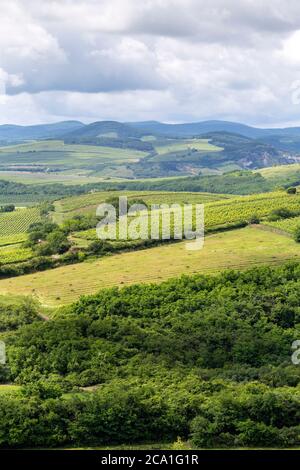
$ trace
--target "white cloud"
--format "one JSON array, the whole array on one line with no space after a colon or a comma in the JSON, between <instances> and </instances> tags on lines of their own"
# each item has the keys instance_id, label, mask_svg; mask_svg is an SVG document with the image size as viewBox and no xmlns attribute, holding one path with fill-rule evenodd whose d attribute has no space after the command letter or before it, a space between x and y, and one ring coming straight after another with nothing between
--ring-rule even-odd
<instances>
[{"instance_id":1,"label":"white cloud","mask_svg":"<svg viewBox=\"0 0 300 470\"><path fill-rule=\"evenodd\" d=\"M290 36L285 40L283 42L282 48L279 52L279 57L291 63L291 64L295 64L300 65L300 30L297 30Z\"/></svg>"},{"instance_id":2,"label":"white cloud","mask_svg":"<svg viewBox=\"0 0 300 470\"><path fill-rule=\"evenodd\" d=\"M156 119L172 121L197 120L214 118L231 119L260 124L272 124L298 121L299 108L292 104L291 84L300 78L300 4L298 0L196 0L73 0L0 0L0 81L8 93L6 100L0 102L0 121L26 123L78 118L88 121L99 119L116 119L121 120Z\"/></svg>"}]
</instances>

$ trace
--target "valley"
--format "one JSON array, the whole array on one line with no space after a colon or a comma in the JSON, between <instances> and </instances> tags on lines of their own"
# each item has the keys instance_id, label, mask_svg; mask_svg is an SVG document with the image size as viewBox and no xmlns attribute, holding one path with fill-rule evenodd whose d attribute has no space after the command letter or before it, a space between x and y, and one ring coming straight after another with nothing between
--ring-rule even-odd
<instances>
[{"instance_id":1,"label":"valley","mask_svg":"<svg viewBox=\"0 0 300 470\"><path fill-rule=\"evenodd\" d=\"M299 336L300 222L300 174L296 130L285 130L293 141L288 150L282 147L287 138L281 130L261 130L232 123L197 123L189 125L162 125L158 123L134 123L98 122L88 125L73 122L48 126L0 128L0 273L0 340L5 342L7 363L0 366L1 447L38 447L152 448L187 449L226 447L265 447L269 445L287 448L300 445L296 415L300 402L298 369L290 362L292 341ZM111 204L118 214L120 196L127 196L128 205L178 204L170 220L170 240L142 238L99 240L95 227L101 219L95 214L99 203ZM186 204L204 204L205 237L203 249L188 251L185 246L192 241L174 239L175 214ZM38 418L39 428L32 426L32 413Z\"/></svg>"},{"instance_id":2,"label":"valley","mask_svg":"<svg viewBox=\"0 0 300 470\"><path fill-rule=\"evenodd\" d=\"M288 138L296 141L292 151L289 146L285 149L284 143L287 139L270 143L270 134L261 132L245 132L246 136L235 132L234 124L229 132L224 122L223 130L206 131L206 129L219 129L221 123L209 126L198 126L199 130L195 132L196 126L186 125L186 132L175 134L176 124L166 132L162 126L158 126L155 132L139 125L122 123L111 121L103 121L87 125L74 123L75 128L68 133L65 128L73 124L59 123L52 130L49 137L49 127L43 132L38 125L35 129L17 128L9 131L0 127L0 142L4 144L0 149L0 178L29 183L34 181L34 175L44 183L59 182L69 184L84 184L88 182L94 183L114 179L133 180L143 178L152 178L196 175L219 174L235 170L260 168L296 162L300 145L295 136L287 133ZM236 123L236 129L241 130L241 126ZM39 140L33 137L40 134Z\"/></svg>"}]
</instances>

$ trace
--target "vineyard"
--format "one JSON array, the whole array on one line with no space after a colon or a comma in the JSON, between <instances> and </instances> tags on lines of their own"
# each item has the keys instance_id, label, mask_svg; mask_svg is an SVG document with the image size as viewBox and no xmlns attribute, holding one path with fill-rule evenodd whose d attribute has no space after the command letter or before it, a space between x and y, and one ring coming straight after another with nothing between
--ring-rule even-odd
<instances>
[{"instance_id":1,"label":"vineyard","mask_svg":"<svg viewBox=\"0 0 300 470\"><path fill-rule=\"evenodd\" d=\"M300 217L296 217L292 218L284 219L281 220L269 222L270 221L264 222L264 224L284 231L288 233L292 234L295 232L296 228L300 227Z\"/></svg>"},{"instance_id":2,"label":"vineyard","mask_svg":"<svg viewBox=\"0 0 300 470\"><path fill-rule=\"evenodd\" d=\"M30 225L41 220L39 210L38 208L30 208L26 209L20 209L10 213L4 213L0 214L0 237L13 235L17 234L21 234L27 231Z\"/></svg>"},{"instance_id":3,"label":"vineyard","mask_svg":"<svg viewBox=\"0 0 300 470\"><path fill-rule=\"evenodd\" d=\"M277 192L273 193L268 193L244 197L244 196L213 202L205 203L205 229L211 230L220 227L224 227L241 222L248 222L254 216L262 219L268 216L272 211L283 207L293 211L300 211L300 195L289 195L284 192ZM76 232L75 237L87 240L93 240L97 238L95 228L80 232ZM149 218L149 227L150 225L150 216Z\"/></svg>"},{"instance_id":4,"label":"vineyard","mask_svg":"<svg viewBox=\"0 0 300 470\"><path fill-rule=\"evenodd\" d=\"M58 212L69 212L73 211L80 212L85 212L85 209L91 210L95 212L97 206L108 199L113 197L126 196L130 199L142 199L147 204L170 204L177 203L181 204L188 203L205 203L222 200L230 199L233 196L227 195L213 194L209 193L189 192L169 192L147 191L101 191L63 199L55 202L56 210Z\"/></svg>"},{"instance_id":5,"label":"vineyard","mask_svg":"<svg viewBox=\"0 0 300 470\"><path fill-rule=\"evenodd\" d=\"M26 233L17 233L12 235L2 236L0 238L0 247L11 245L15 245L24 242L27 238L27 237Z\"/></svg>"},{"instance_id":6,"label":"vineyard","mask_svg":"<svg viewBox=\"0 0 300 470\"><path fill-rule=\"evenodd\" d=\"M3 264L7 264L19 262L26 261L32 258L33 256L32 250L28 248L11 246L7 247L4 247L0 248L0 265Z\"/></svg>"},{"instance_id":7,"label":"vineyard","mask_svg":"<svg viewBox=\"0 0 300 470\"><path fill-rule=\"evenodd\" d=\"M52 219L59 223L72 217L82 210L92 209L94 215L95 209L100 202L106 200L110 197L125 195L130 199L142 200L149 206L153 204L190 204L203 203L205 210L205 231L207 235L211 232L221 229L235 229L248 223L252 218L257 217L265 224L268 215L276 209L284 208L300 213L300 194L290 195L283 191L246 196L228 197L221 195L212 195L208 193L188 193L146 192L107 192L92 193L60 200L55 203L55 211ZM27 260L33 257L32 251L20 245L27 238L26 231L32 223L41 220L38 208L28 208L9 213L0 214L0 264L16 263ZM180 221L181 217L176 209L170 214L167 208L160 211L158 239L174 239L174 232L175 220ZM142 234L139 239L149 238L153 217L157 218L157 210L152 213L140 213L138 220L133 217L128 217L128 224L135 223L137 229ZM78 249L84 249L88 247L89 243L97 239L97 234L95 228L87 230L72 232L69 237L70 241ZM132 234L128 236L126 243L121 241L124 237L118 237L118 228L116 239L112 244L112 250L138 249L139 245ZM273 223L273 227L292 233L294 229L300 222L297 216L296 218ZM164 225L162 217L167 212L170 216L170 230ZM161 237L163 230L165 236Z\"/></svg>"},{"instance_id":8,"label":"vineyard","mask_svg":"<svg viewBox=\"0 0 300 470\"><path fill-rule=\"evenodd\" d=\"M34 193L30 194L20 194L6 195L0 194L0 205L13 204L19 207L30 207L34 206L38 203L36 202L41 202L44 200L49 200L49 196L47 195L42 196ZM0 171L0 179L4 179L3 174L2 175Z\"/></svg>"},{"instance_id":9,"label":"vineyard","mask_svg":"<svg viewBox=\"0 0 300 470\"><path fill-rule=\"evenodd\" d=\"M260 218L267 217L274 209L285 208L294 211L300 211L300 195L289 195L284 192L275 192L269 193L248 196L242 196L238 198L212 203L205 204L205 227L211 227L231 223L244 220L248 220L254 215Z\"/></svg>"}]
</instances>

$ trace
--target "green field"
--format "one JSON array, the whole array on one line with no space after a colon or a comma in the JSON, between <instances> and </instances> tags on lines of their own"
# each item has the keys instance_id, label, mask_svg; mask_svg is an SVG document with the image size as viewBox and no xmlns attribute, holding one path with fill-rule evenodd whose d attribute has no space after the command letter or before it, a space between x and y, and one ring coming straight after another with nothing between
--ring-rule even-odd
<instances>
[{"instance_id":1,"label":"green field","mask_svg":"<svg viewBox=\"0 0 300 470\"><path fill-rule=\"evenodd\" d=\"M27 238L27 237L26 233L16 233L16 234L4 236L0 236L0 247L4 247L5 246L18 244L24 242Z\"/></svg>"},{"instance_id":2,"label":"green field","mask_svg":"<svg viewBox=\"0 0 300 470\"><path fill-rule=\"evenodd\" d=\"M102 177L90 176L90 172L82 169L83 170L73 171L49 172L13 171L0 171L0 180L15 182L29 185L54 184L59 183L67 185L76 185L101 182L106 180ZM26 198L22 197L22 195L14 195L13 200L15 204L23 206L36 202L36 197ZM0 195L0 204L10 203L13 197Z\"/></svg>"},{"instance_id":3,"label":"green field","mask_svg":"<svg viewBox=\"0 0 300 470\"><path fill-rule=\"evenodd\" d=\"M300 217L293 217L295 218L281 219L283 220L273 221L272 222L268 221L264 222L264 226L265 225L276 228L277 229L282 230L290 234L293 234L296 228L300 227Z\"/></svg>"},{"instance_id":4,"label":"green field","mask_svg":"<svg viewBox=\"0 0 300 470\"><path fill-rule=\"evenodd\" d=\"M279 165L271 167L263 168L255 171L259 173L266 178L269 179L284 178L292 176L297 172L300 171L300 163L295 163L297 164L283 165Z\"/></svg>"},{"instance_id":5,"label":"green field","mask_svg":"<svg viewBox=\"0 0 300 470\"><path fill-rule=\"evenodd\" d=\"M171 204L175 203L182 204L186 203L191 204L199 203L199 204L226 199L230 199L231 195L223 195L206 193L178 192L141 191L101 191L62 199L55 202L55 212L54 217L60 214L64 217L70 216L69 212L78 213L90 213L94 214L98 205L103 202L112 197L127 196L129 200L132 199L142 199L147 204Z\"/></svg>"},{"instance_id":6,"label":"green field","mask_svg":"<svg viewBox=\"0 0 300 470\"><path fill-rule=\"evenodd\" d=\"M62 141L58 140L51 140L49 141L35 141L22 144L0 147L0 179L2 179L30 184L43 183L55 183L78 184L93 183L101 181L107 176L111 176L131 177L131 171L126 176L126 164L137 162L146 156L147 152L132 149L90 145L80 145L66 144Z\"/></svg>"},{"instance_id":7,"label":"green field","mask_svg":"<svg viewBox=\"0 0 300 470\"><path fill-rule=\"evenodd\" d=\"M222 148L209 143L209 139L193 139L187 140L177 142L173 140L169 143L167 142L163 145L154 146L156 150L159 155L187 150L190 149L194 149L198 151L209 152L214 152L224 150Z\"/></svg>"},{"instance_id":8,"label":"green field","mask_svg":"<svg viewBox=\"0 0 300 470\"><path fill-rule=\"evenodd\" d=\"M0 294L35 295L44 305L53 306L70 303L77 299L80 295L93 293L102 288L142 282L157 282L183 274L204 273L215 273L228 268L244 269L253 265L270 264L278 264L288 260L300 259L300 248L292 239L273 233L265 232L247 227L248 228L217 234L206 238L204 249L197 251L186 250L185 242L143 250L138 252L131 252L107 257L97 260L62 267L51 270L0 281Z\"/></svg>"},{"instance_id":9,"label":"green field","mask_svg":"<svg viewBox=\"0 0 300 470\"><path fill-rule=\"evenodd\" d=\"M7 264L21 262L26 261L32 258L33 257L33 253L31 249L27 248L20 247L17 245L9 245L11 246L0 247L0 265L3 264Z\"/></svg>"},{"instance_id":10,"label":"green field","mask_svg":"<svg viewBox=\"0 0 300 470\"><path fill-rule=\"evenodd\" d=\"M300 194L294 195L289 195L283 191L247 196L231 196L206 193L162 192L117 192L103 192L88 194L76 197L66 198L56 202L53 217L55 221L60 222L66 218L77 213L95 215L97 206L102 202L111 197L118 197L125 194L130 199L142 199L149 204L171 204L175 203L182 204L186 203L195 204L205 204L205 227L210 228L226 224L235 223L241 221L247 221L254 215L261 218L266 217L272 210L284 207L293 210L300 210Z\"/></svg>"},{"instance_id":11,"label":"green field","mask_svg":"<svg viewBox=\"0 0 300 470\"><path fill-rule=\"evenodd\" d=\"M28 164L41 165L64 165L74 167L86 166L87 163L104 162L109 162L114 161L114 163L123 162L134 162L146 155L146 153L140 151L100 146L84 145L76 145L66 144L62 141L44 141L3 147L0 148L0 166L5 164L24 165Z\"/></svg>"},{"instance_id":12,"label":"green field","mask_svg":"<svg viewBox=\"0 0 300 470\"><path fill-rule=\"evenodd\" d=\"M286 208L292 210L300 210L300 194L294 195L292 196L283 191L277 191L279 192L266 193L248 196L243 196L232 198L228 200L205 204L205 226L210 227L235 222L242 220L248 220L254 215L260 218L264 218L274 210L281 208Z\"/></svg>"},{"instance_id":13,"label":"green field","mask_svg":"<svg viewBox=\"0 0 300 470\"><path fill-rule=\"evenodd\" d=\"M30 208L26 209L20 209L10 213L0 213L0 237L13 235L17 234L21 234L27 231L27 230L32 223L37 222L41 220L40 215L38 208Z\"/></svg>"},{"instance_id":14,"label":"green field","mask_svg":"<svg viewBox=\"0 0 300 470\"><path fill-rule=\"evenodd\" d=\"M142 199L149 207L153 204L181 204L207 204L212 202L229 200L232 196L227 195L204 193L180 192L136 191L105 191L101 192L96 192L59 200L54 203L55 208L55 212L52 213L52 219L57 223L61 223L65 220L77 214L86 215L96 215L96 210L99 204L113 197L127 196L129 201L135 199Z\"/></svg>"},{"instance_id":15,"label":"green field","mask_svg":"<svg viewBox=\"0 0 300 470\"><path fill-rule=\"evenodd\" d=\"M300 179L300 163L294 163L296 164L283 165L279 165L271 167L263 168L255 171L256 173L260 173L265 179L275 187L275 185L281 186L283 183L287 188L288 184L298 186Z\"/></svg>"},{"instance_id":16,"label":"green field","mask_svg":"<svg viewBox=\"0 0 300 470\"><path fill-rule=\"evenodd\" d=\"M20 386L19 385L9 384L0 384L0 395L9 394L14 394L20 390Z\"/></svg>"}]
</instances>

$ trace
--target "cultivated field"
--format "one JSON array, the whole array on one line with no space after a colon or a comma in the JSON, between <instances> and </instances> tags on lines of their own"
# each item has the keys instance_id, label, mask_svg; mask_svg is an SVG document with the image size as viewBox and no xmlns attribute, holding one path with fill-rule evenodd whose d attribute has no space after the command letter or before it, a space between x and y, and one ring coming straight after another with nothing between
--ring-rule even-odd
<instances>
[{"instance_id":1,"label":"cultivated field","mask_svg":"<svg viewBox=\"0 0 300 470\"><path fill-rule=\"evenodd\" d=\"M147 152L131 149L102 146L65 144L63 141L57 140L49 141L35 141L23 144L0 147L0 179L30 184L44 183L55 183L78 184L90 183L102 181L107 176L113 176L115 172L115 167L120 168L115 175L126 177L126 164L137 162L149 154ZM130 177L131 173L127 175Z\"/></svg>"},{"instance_id":2,"label":"cultivated field","mask_svg":"<svg viewBox=\"0 0 300 470\"><path fill-rule=\"evenodd\" d=\"M290 234L293 234L296 228L300 227L300 217L296 217L292 218L284 219L281 220L269 222L270 221L264 222L264 226L265 225L279 229L284 231Z\"/></svg>"},{"instance_id":3,"label":"cultivated field","mask_svg":"<svg viewBox=\"0 0 300 470\"><path fill-rule=\"evenodd\" d=\"M300 210L300 194L294 195L288 195L285 191L281 191L248 196L232 196L206 193L162 192L101 192L63 199L55 203L56 210L53 216L54 220L59 222L77 213L86 214L96 214L96 209L99 204L111 197L117 197L121 195L127 195L129 199L142 199L148 204L169 204L176 203L180 204L189 203L193 204L200 203L205 204L205 227L210 228L243 221L248 221L251 217L256 216L260 218L264 218L273 210L281 208L286 208L292 210Z\"/></svg>"},{"instance_id":4,"label":"cultivated field","mask_svg":"<svg viewBox=\"0 0 300 470\"><path fill-rule=\"evenodd\" d=\"M147 154L144 152L128 149L124 149L100 146L84 145L74 145L66 144L62 141L45 141L2 147L0 149L0 165L7 165L8 160L10 165L24 165L28 164L41 165L62 165L74 167L86 166L87 163L92 164L98 162L107 162L114 161L114 163L123 162L135 162Z\"/></svg>"},{"instance_id":5,"label":"cultivated field","mask_svg":"<svg viewBox=\"0 0 300 470\"><path fill-rule=\"evenodd\" d=\"M16 233L16 234L4 236L0 236L0 247L4 247L5 246L18 244L24 242L27 238L27 237L26 233Z\"/></svg>"},{"instance_id":6,"label":"cultivated field","mask_svg":"<svg viewBox=\"0 0 300 470\"><path fill-rule=\"evenodd\" d=\"M242 229L213 235L206 238L204 249L197 251L187 251L183 242L139 251L104 257L98 260L86 262L10 279L0 280L0 294L19 294L32 295L40 299L43 304L49 306L54 306L71 303L81 295L93 293L102 288L144 282L160 282L166 279L184 274L203 273L215 273L228 268L244 269L253 265L270 264L279 264L288 260L300 259L300 253L299 246L291 239L274 233L266 232L249 227Z\"/></svg>"},{"instance_id":7,"label":"cultivated field","mask_svg":"<svg viewBox=\"0 0 300 470\"><path fill-rule=\"evenodd\" d=\"M271 211L281 208L285 208L293 211L300 210L300 194L294 195L291 196L284 191L277 191L279 192L266 193L248 196L242 196L223 201L205 204L205 227L211 227L227 223L231 223L244 220L248 220L254 215L260 218L266 217Z\"/></svg>"},{"instance_id":8,"label":"cultivated field","mask_svg":"<svg viewBox=\"0 0 300 470\"><path fill-rule=\"evenodd\" d=\"M7 264L21 262L26 261L32 258L33 254L32 250L28 248L24 248L20 246L10 245L12 246L0 247L0 265L3 264Z\"/></svg>"},{"instance_id":9,"label":"cultivated field","mask_svg":"<svg viewBox=\"0 0 300 470\"><path fill-rule=\"evenodd\" d=\"M3 180L31 185L48 184L54 184L58 183L68 185L76 185L101 182L105 180L105 178L91 176L89 171L82 169L77 171L73 171L71 170L54 172L22 171L0 171L0 180ZM22 206L29 205L36 202L36 197L28 197L20 195L6 196L0 195L0 202L1 204L14 202L13 203ZM47 199L46 195L44 199Z\"/></svg>"},{"instance_id":10,"label":"cultivated field","mask_svg":"<svg viewBox=\"0 0 300 470\"><path fill-rule=\"evenodd\" d=\"M70 217L70 212L77 213L85 213L89 212L94 214L98 205L103 202L112 197L127 196L129 200L136 199L142 199L147 204L186 204L204 204L215 201L230 199L233 196L208 193L190 192L170 192L148 191L101 191L68 198L65 198L55 202L55 210L56 214L61 214L65 217Z\"/></svg>"},{"instance_id":11,"label":"cultivated field","mask_svg":"<svg viewBox=\"0 0 300 470\"><path fill-rule=\"evenodd\" d=\"M268 179L273 179L294 176L296 172L300 171L300 166L299 162L294 164L286 165L279 165L271 167L263 168L255 171L259 173Z\"/></svg>"},{"instance_id":12,"label":"cultivated field","mask_svg":"<svg viewBox=\"0 0 300 470\"><path fill-rule=\"evenodd\" d=\"M9 384L0 384L0 395L9 394L15 394L20 391L20 387L19 385Z\"/></svg>"},{"instance_id":13,"label":"cultivated field","mask_svg":"<svg viewBox=\"0 0 300 470\"><path fill-rule=\"evenodd\" d=\"M155 146L157 153L161 155L163 154L176 152L185 150L190 149L194 149L198 151L209 152L214 152L224 150L222 148L209 143L209 140L205 139L193 139L189 140L185 140L180 142L172 141L169 143L164 144L166 145L161 145Z\"/></svg>"},{"instance_id":14,"label":"cultivated field","mask_svg":"<svg viewBox=\"0 0 300 470\"><path fill-rule=\"evenodd\" d=\"M29 227L32 223L40 221L40 214L38 208L30 208L28 209L20 209L13 212L0 214L0 237L13 235L22 233L26 232Z\"/></svg>"}]
</instances>

